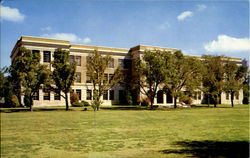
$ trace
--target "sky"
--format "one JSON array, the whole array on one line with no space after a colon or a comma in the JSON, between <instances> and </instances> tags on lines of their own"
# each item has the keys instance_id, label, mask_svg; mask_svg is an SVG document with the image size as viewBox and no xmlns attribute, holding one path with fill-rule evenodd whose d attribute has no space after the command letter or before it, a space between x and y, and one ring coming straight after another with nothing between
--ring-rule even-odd
<instances>
[{"instance_id":1,"label":"sky","mask_svg":"<svg viewBox=\"0 0 250 158\"><path fill-rule=\"evenodd\" d=\"M150 0L131 1L96 0L92 1L68 0L9 0L1 2L1 67L11 65L10 54L16 42L22 35L31 36L52 38L68 40L72 43L79 44L124 48L130 48L140 44L146 45L180 49L186 55L201 55L205 54L222 55L249 59L250 44L249 31L249 0L225 0L221 1L215 0L210 1L204 0L190 0L186 1L160 0L156 1Z\"/></svg>"}]
</instances>

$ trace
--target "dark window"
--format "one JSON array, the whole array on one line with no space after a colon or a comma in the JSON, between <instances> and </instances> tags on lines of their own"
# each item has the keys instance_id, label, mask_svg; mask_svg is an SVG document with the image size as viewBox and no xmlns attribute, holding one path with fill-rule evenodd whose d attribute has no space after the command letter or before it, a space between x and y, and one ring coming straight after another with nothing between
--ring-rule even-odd
<instances>
[{"instance_id":1,"label":"dark window","mask_svg":"<svg viewBox=\"0 0 250 158\"><path fill-rule=\"evenodd\" d=\"M104 90L103 95L103 100L108 100L108 90Z\"/></svg>"},{"instance_id":2,"label":"dark window","mask_svg":"<svg viewBox=\"0 0 250 158\"><path fill-rule=\"evenodd\" d=\"M193 99L196 100L197 100L197 92L194 92Z\"/></svg>"},{"instance_id":3,"label":"dark window","mask_svg":"<svg viewBox=\"0 0 250 158\"><path fill-rule=\"evenodd\" d=\"M71 66L74 62L74 56L72 55L70 55L70 64Z\"/></svg>"},{"instance_id":4,"label":"dark window","mask_svg":"<svg viewBox=\"0 0 250 158\"><path fill-rule=\"evenodd\" d=\"M236 99L239 100L239 92L236 92L235 95Z\"/></svg>"},{"instance_id":5,"label":"dark window","mask_svg":"<svg viewBox=\"0 0 250 158\"><path fill-rule=\"evenodd\" d=\"M119 101L123 101L124 99L124 91L123 90L119 90Z\"/></svg>"},{"instance_id":6,"label":"dark window","mask_svg":"<svg viewBox=\"0 0 250 158\"><path fill-rule=\"evenodd\" d=\"M50 62L51 60L51 52L49 51L43 51L43 61L46 62Z\"/></svg>"},{"instance_id":7,"label":"dark window","mask_svg":"<svg viewBox=\"0 0 250 158\"><path fill-rule=\"evenodd\" d=\"M54 92L54 100L60 100L60 92L56 92L55 94Z\"/></svg>"},{"instance_id":8,"label":"dark window","mask_svg":"<svg viewBox=\"0 0 250 158\"><path fill-rule=\"evenodd\" d=\"M167 103L173 103L173 97L169 94L167 94Z\"/></svg>"},{"instance_id":9,"label":"dark window","mask_svg":"<svg viewBox=\"0 0 250 158\"><path fill-rule=\"evenodd\" d=\"M124 61L124 69L129 69L130 65L130 60L126 59Z\"/></svg>"},{"instance_id":10,"label":"dark window","mask_svg":"<svg viewBox=\"0 0 250 158\"><path fill-rule=\"evenodd\" d=\"M114 90L110 90L109 93L109 100L114 100Z\"/></svg>"},{"instance_id":11,"label":"dark window","mask_svg":"<svg viewBox=\"0 0 250 158\"><path fill-rule=\"evenodd\" d=\"M79 99L80 101L81 99L81 90L80 89L76 89L76 93Z\"/></svg>"},{"instance_id":12,"label":"dark window","mask_svg":"<svg viewBox=\"0 0 250 158\"><path fill-rule=\"evenodd\" d=\"M43 100L50 100L50 92L48 91L43 90Z\"/></svg>"},{"instance_id":13,"label":"dark window","mask_svg":"<svg viewBox=\"0 0 250 158\"><path fill-rule=\"evenodd\" d=\"M110 83L113 78L114 74L109 74L109 81Z\"/></svg>"},{"instance_id":14,"label":"dark window","mask_svg":"<svg viewBox=\"0 0 250 158\"><path fill-rule=\"evenodd\" d=\"M33 95L33 100L39 100L39 90L37 91L35 91Z\"/></svg>"},{"instance_id":15,"label":"dark window","mask_svg":"<svg viewBox=\"0 0 250 158\"><path fill-rule=\"evenodd\" d=\"M76 81L77 83L81 83L81 72L76 72Z\"/></svg>"},{"instance_id":16,"label":"dark window","mask_svg":"<svg viewBox=\"0 0 250 158\"><path fill-rule=\"evenodd\" d=\"M161 90L157 92L157 103L161 103L162 104L164 99L163 95L163 91Z\"/></svg>"},{"instance_id":17,"label":"dark window","mask_svg":"<svg viewBox=\"0 0 250 158\"><path fill-rule=\"evenodd\" d=\"M124 64L124 60L122 59L118 59L118 66L119 66L123 68Z\"/></svg>"},{"instance_id":18,"label":"dark window","mask_svg":"<svg viewBox=\"0 0 250 158\"><path fill-rule=\"evenodd\" d=\"M230 93L226 92L226 100L229 100L229 94Z\"/></svg>"},{"instance_id":19,"label":"dark window","mask_svg":"<svg viewBox=\"0 0 250 158\"><path fill-rule=\"evenodd\" d=\"M86 83L91 83L91 81L89 73L86 73Z\"/></svg>"},{"instance_id":20,"label":"dark window","mask_svg":"<svg viewBox=\"0 0 250 158\"><path fill-rule=\"evenodd\" d=\"M87 90L86 100L92 100L92 91L91 90Z\"/></svg>"},{"instance_id":21,"label":"dark window","mask_svg":"<svg viewBox=\"0 0 250 158\"><path fill-rule=\"evenodd\" d=\"M114 60L115 59L111 58L109 68L114 68Z\"/></svg>"},{"instance_id":22,"label":"dark window","mask_svg":"<svg viewBox=\"0 0 250 158\"><path fill-rule=\"evenodd\" d=\"M41 52L38 50L32 50L33 56L39 54Z\"/></svg>"},{"instance_id":23,"label":"dark window","mask_svg":"<svg viewBox=\"0 0 250 158\"><path fill-rule=\"evenodd\" d=\"M104 77L103 83L106 83L108 80L108 73L107 75L105 72Z\"/></svg>"},{"instance_id":24,"label":"dark window","mask_svg":"<svg viewBox=\"0 0 250 158\"><path fill-rule=\"evenodd\" d=\"M76 56L76 59L75 57L77 64L77 66L81 66L81 56Z\"/></svg>"},{"instance_id":25,"label":"dark window","mask_svg":"<svg viewBox=\"0 0 250 158\"><path fill-rule=\"evenodd\" d=\"M201 100L201 92L199 90L198 95L198 100Z\"/></svg>"}]
</instances>

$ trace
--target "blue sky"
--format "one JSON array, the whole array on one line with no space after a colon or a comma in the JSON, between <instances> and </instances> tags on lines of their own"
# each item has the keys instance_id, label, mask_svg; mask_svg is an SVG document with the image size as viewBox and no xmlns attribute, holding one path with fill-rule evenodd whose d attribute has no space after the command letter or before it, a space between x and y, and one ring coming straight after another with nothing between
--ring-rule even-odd
<instances>
[{"instance_id":1,"label":"blue sky","mask_svg":"<svg viewBox=\"0 0 250 158\"><path fill-rule=\"evenodd\" d=\"M24 0L20 1L14 0L12 1L5 1L1 3L1 67L10 65L10 54L17 40L23 35L43 37L58 38L70 40L73 43L124 48L130 48L139 44L176 48L181 49L184 54L194 55L211 54L223 55L235 57L248 58L250 48L249 31L249 0L233 1L185 1L137 1L91 1L69 0L54 0L50 1L44 0Z\"/></svg>"}]
</instances>

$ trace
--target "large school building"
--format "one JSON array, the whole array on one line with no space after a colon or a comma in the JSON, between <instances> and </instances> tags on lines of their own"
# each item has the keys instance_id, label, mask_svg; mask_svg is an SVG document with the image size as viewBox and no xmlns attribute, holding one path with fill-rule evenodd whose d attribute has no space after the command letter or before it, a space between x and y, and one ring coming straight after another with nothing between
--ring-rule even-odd
<instances>
[{"instance_id":1,"label":"large school building","mask_svg":"<svg viewBox=\"0 0 250 158\"><path fill-rule=\"evenodd\" d=\"M141 58L145 50L158 50L175 52L179 49L177 49L158 47L150 46L138 45L129 49L95 46L72 44L68 41L64 40L52 39L37 37L22 36L16 43L11 53L11 61L13 61L18 54L21 47L24 47L33 51L34 52L39 52L41 57L40 63L48 66L48 68L52 70L52 67L50 63L53 59L53 54L56 49L60 48L66 50L70 52L70 64L75 60L77 64L76 73L76 79L74 84L72 87L73 91L77 94L80 100L91 101L93 93L93 89L91 81L89 79L86 66L87 62L87 56L92 53L96 50L103 55L111 55L112 57L111 63L105 72L105 78L109 79L113 75L115 71L118 66L122 67L122 71L126 74L130 73L134 73L134 69L131 63L132 59ZM34 106L65 106L65 102L63 98L59 96L52 92L47 92L41 89L34 95ZM103 105L123 104L124 96L124 91L125 87L120 86L116 86L106 91L102 97ZM173 105L173 99L171 95L163 93L160 89L157 94L155 99L154 104L161 105ZM206 102L203 93L198 90L192 98L194 104L200 104ZM230 104L230 95L222 92L220 100L222 104ZM241 104L243 97L243 92L242 90L235 96L235 104ZM242 64L242 58L230 58L230 59L238 63L236 64ZM137 94L137 98L141 100L145 97L141 94ZM22 99L23 102L23 96Z\"/></svg>"}]
</instances>

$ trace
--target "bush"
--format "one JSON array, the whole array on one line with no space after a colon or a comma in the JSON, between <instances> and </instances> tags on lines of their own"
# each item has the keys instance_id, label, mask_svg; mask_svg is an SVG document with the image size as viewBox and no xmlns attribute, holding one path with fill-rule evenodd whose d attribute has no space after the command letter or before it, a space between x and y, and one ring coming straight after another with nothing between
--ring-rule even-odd
<instances>
[{"instance_id":1,"label":"bush","mask_svg":"<svg viewBox=\"0 0 250 158\"><path fill-rule=\"evenodd\" d=\"M182 102L186 104L191 105L193 101L192 100L190 97L185 95L186 96L182 96L180 99L180 102Z\"/></svg>"},{"instance_id":2,"label":"bush","mask_svg":"<svg viewBox=\"0 0 250 158\"><path fill-rule=\"evenodd\" d=\"M133 103L132 97L130 92L128 90L126 93L126 101L128 105L132 105Z\"/></svg>"},{"instance_id":3,"label":"bush","mask_svg":"<svg viewBox=\"0 0 250 158\"><path fill-rule=\"evenodd\" d=\"M89 103L85 101L81 101L81 104L83 104L83 106L90 106L90 104Z\"/></svg>"},{"instance_id":4,"label":"bush","mask_svg":"<svg viewBox=\"0 0 250 158\"><path fill-rule=\"evenodd\" d=\"M76 93L74 91L72 94L71 92L70 101L71 105L73 105L73 103L78 103L79 101L79 99Z\"/></svg>"},{"instance_id":5,"label":"bush","mask_svg":"<svg viewBox=\"0 0 250 158\"><path fill-rule=\"evenodd\" d=\"M12 107L15 107L20 106L18 99L16 95L13 95L12 98Z\"/></svg>"},{"instance_id":6,"label":"bush","mask_svg":"<svg viewBox=\"0 0 250 158\"><path fill-rule=\"evenodd\" d=\"M141 106L149 106L150 104L150 100L147 96L145 99L144 97L141 103Z\"/></svg>"},{"instance_id":7,"label":"bush","mask_svg":"<svg viewBox=\"0 0 250 158\"><path fill-rule=\"evenodd\" d=\"M32 98L32 103L30 103L30 99L28 95L26 93L24 96L24 103L26 107L30 107L30 105L33 105L33 100Z\"/></svg>"},{"instance_id":8,"label":"bush","mask_svg":"<svg viewBox=\"0 0 250 158\"><path fill-rule=\"evenodd\" d=\"M74 102L72 105L72 107L79 107L90 106L90 104L89 103L85 101L80 101L82 102Z\"/></svg>"}]
</instances>

